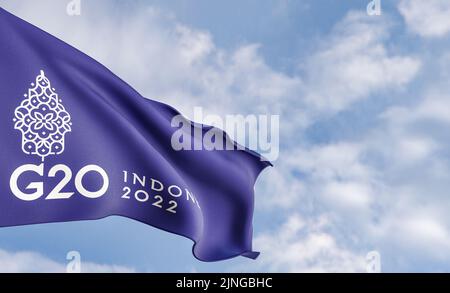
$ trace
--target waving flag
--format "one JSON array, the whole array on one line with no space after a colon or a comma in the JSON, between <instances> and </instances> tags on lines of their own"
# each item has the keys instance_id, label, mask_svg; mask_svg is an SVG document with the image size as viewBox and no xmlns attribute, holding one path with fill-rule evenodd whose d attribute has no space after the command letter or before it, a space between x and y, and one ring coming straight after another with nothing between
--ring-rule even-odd
<instances>
[{"instance_id":1,"label":"waving flag","mask_svg":"<svg viewBox=\"0 0 450 293\"><path fill-rule=\"evenodd\" d=\"M269 165L257 154L246 149L228 150L176 150L172 143L175 132L182 131L192 144L199 142L194 133L206 133L213 128L189 122L189 128L173 127L174 117L183 117L170 106L144 98L98 62L63 42L0 8L0 227L55 222L98 219L113 215L124 216L191 239L195 242L193 254L202 261L214 261L241 255L254 258L259 254L252 251L252 222L254 199L254 184L260 172ZM218 137L226 144L238 145L224 135Z\"/></svg>"}]
</instances>

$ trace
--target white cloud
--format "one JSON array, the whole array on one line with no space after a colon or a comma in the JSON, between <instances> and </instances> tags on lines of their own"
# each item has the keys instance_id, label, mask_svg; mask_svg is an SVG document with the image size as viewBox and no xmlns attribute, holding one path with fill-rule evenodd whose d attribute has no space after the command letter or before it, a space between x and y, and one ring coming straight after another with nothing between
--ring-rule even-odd
<instances>
[{"instance_id":1,"label":"white cloud","mask_svg":"<svg viewBox=\"0 0 450 293\"><path fill-rule=\"evenodd\" d=\"M363 216L368 213L371 205L375 198L375 191L377 172L370 166L365 164L362 160L365 154L365 148L363 143L344 143L339 143L323 145L315 145L308 147L301 147L288 153L286 157L295 158L289 161L288 170L294 174L303 174L294 180L301 181L302 188L290 202L302 206L312 206L311 212L324 212L329 208L333 209L337 212L348 213L350 210L353 216Z\"/></svg>"},{"instance_id":2,"label":"white cloud","mask_svg":"<svg viewBox=\"0 0 450 293\"><path fill-rule=\"evenodd\" d=\"M426 97L420 101L415 107L407 107L401 106L393 107L385 111L385 112L382 116L391 122L397 125L403 125L427 121L432 121L446 124L450 124L450 95L445 91L439 91L433 90L424 96Z\"/></svg>"},{"instance_id":3,"label":"white cloud","mask_svg":"<svg viewBox=\"0 0 450 293\"><path fill-rule=\"evenodd\" d=\"M350 210L355 209L364 209L369 206L373 198L371 188L366 185L361 183L347 182L329 182L324 187L323 193L325 196L327 201L331 202L333 205Z\"/></svg>"},{"instance_id":4,"label":"white cloud","mask_svg":"<svg viewBox=\"0 0 450 293\"><path fill-rule=\"evenodd\" d=\"M280 271L364 271L365 252L378 248L388 255L390 245L398 247L397 252L407 248L416 249L404 239L413 241L424 236L418 233L402 237L395 237L408 229L410 215L400 214L402 208L417 210L416 194L412 195L403 190L405 184L414 185L422 183L406 178L396 178L400 173L408 174L410 170L429 161L429 156L439 149L439 143L432 137L408 130L408 127L395 127L389 122L381 121L373 129L367 130L366 134L354 141L338 141L320 145L299 143L284 151L280 157L279 170L271 173L269 184L263 185L269 198L263 200L274 208L288 209L286 223L275 232L263 233L257 237L256 248L264 252L260 262L271 270ZM351 107L359 101L372 98L388 89L393 90L405 88L415 77L421 66L420 58L403 55L392 55L385 44L389 40L390 26L357 13L351 13L334 28L328 39L324 40L320 51L314 53L306 64L302 88L307 100L296 103L292 110L308 115L312 123ZM292 130L297 131L306 125L294 120ZM317 217L327 219L327 224L317 228ZM445 237L438 238L439 232L430 242L436 244ZM430 243L424 255L433 255ZM401 197L403 205L391 205ZM394 230L391 220L400 219ZM294 213L305 215L301 218ZM290 117L295 115L288 111Z\"/></svg>"},{"instance_id":5,"label":"white cloud","mask_svg":"<svg viewBox=\"0 0 450 293\"><path fill-rule=\"evenodd\" d=\"M319 111L329 111L334 112L343 110L360 100L367 99L372 94L388 89L394 89L403 87L413 79L420 68L421 62L416 58L390 54L384 43L389 36L389 24L385 22L378 22L373 18L368 18L366 14L351 12L341 22L336 25L328 39L322 43L323 49L311 57L306 66L307 80L305 87L306 97L308 104Z\"/></svg>"},{"instance_id":6,"label":"white cloud","mask_svg":"<svg viewBox=\"0 0 450 293\"><path fill-rule=\"evenodd\" d=\"M295 272L363 272L365 269L365 254L360 255L356 255L351 251L339 247L332 235L324 231L328 224L327 219L323 218L307 222L300 216L295 214L290 216L280 229L274 233L263 234L257 237L255 241L255 248L264 251L259 260L259 265L268 267L270 271Z\"/></svg>"},{"instance_id":7,"label":"white cloud","mask_svg":"<svg viewBox=\"0 0 450 293\"><path fill-rule=\"evenodd\" d=\"M446 251L450 244L450 236L448 228L443 224L442 219L437 219L432 215L416 215L418 214L408 217L402 218L396 223L394 223L392 234L399 238L399 241L406 242L414 241L411 243L404 243L404 246L414 248L418 250L424 250L428 253L441 255L448 260L448 254Z\"/></svg>"},{"instance_id":8,"label":"white cloud","mask_svg":"<svg viewBox=\"0 0 450 293\"><path fill-rule=\"evenodd\" d=\"M266 211L271 209L278 208L288 209L300 201L304 193L304 183L300 180L292 173L292 169L286 166L284 159L289 157L289 154L283 154L276 164L276 168L272 168L270 172L264 172L261 174L255 187L256 193L258 198L256 202L257 207L261 207L261 211Z\"/></svg>"},{"instance_id":9,"label":"white cloud","mask_svg":"<svg viewBox=\"0 0 450 293\"><path fill-rule=\"evenodd\" d=\"M446 83L440 83L439 78L446 80L447 72L444 65L444 71L437 72L434 82L428 84L423 92L417 92L415 101L409 100L406 105L403 100L386 109L372 128L363 130L365 134L353 140L342 140L319 145L315 144L298 146L284 156L291 159L282 167L292 174L300 174L296 177L283 177L293 182L300 181L302 186L290 195L282 193L282 197L289 198L290 205L278 205L288 210L287 215L301 211L303 216L300 226L289 221L279 228L277 236L272 236L280 242L269 240L271 233L262 233L257 242L268 256L262 255L262 262L273 270L281 270L284 266L294 271L314 270L333 271L333 263L346 263L338 256L350 254L347 259L357 259L360 251L380 250L382 259L388 260L390 267L415 271L445 267L450 258L447 247L450 243L450 219L447 212L450 207L448 192L450 188L449 147L448 137L449 121L447 111L450 100ZM329 220L326 229L308 230L315 218L326 215ZM308 244L317 232L320 236L315 241L331 252L320 254L310 250ZM421 262L429 267L413 267L414 262ZM287 234L287 228L290 224L296 232ZM441 64L448 59L444 54ZM280 193L274 192L274 199ZM279 189L288 193L289 189Z\"/></svg>"},{"instance_id":10,"label":"white cloud","mask_svg":"<svg viewBox=\"0 0 450 293\"><path fill-rule=\"evenodd\" d=\"M314 177L320 179L328 179L343 178L359 180L360 179L365 180L370 176L372 171L368 169L365 165L360 162L359 158L362 151L361 146L357 143L350 143L344 142L340 143L323 145L316 145L310 149L300 148L290 155L297 159L290 162L291 167L305 171L310 177Z\"/></svg>"},{"instance_id":11,"label":"white cloud","mask_svg":"<svg viewBox=\"0 0 450 293\"><path fill-rule=\"evenodd\" d=\"M406 23L411 31L423 37L443 37L450 33L450 2L446 0L429 0L425 1L421 0L403 0L399 3L398 8Z\"/></svg>"},{"instance_id":12,"label":"white cloud","mask_svg":"<svg viewBox=\"0 0 450 293\"><path fill-rule=\"evenodd\" d=\"M57 262L35 252L29 252L25 251L21 252L11 252L3 250L0 250L0 272L5 273L31 273L35 272L40 273L62 273L66 272L66 264ZM99 264L81 261L81 272L86 273L128 273L135 272L135 270L124 266Z\"/></svg>"}]
</instances>

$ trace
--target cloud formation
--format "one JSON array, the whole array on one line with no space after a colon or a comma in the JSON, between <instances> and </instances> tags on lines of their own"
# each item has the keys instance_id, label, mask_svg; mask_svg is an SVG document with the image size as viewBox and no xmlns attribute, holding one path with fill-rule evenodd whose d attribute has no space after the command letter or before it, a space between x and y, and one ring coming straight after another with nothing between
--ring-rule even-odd
<instances>
[{"instance_id":1,"label":"cloud formation","mask_svg":"<svg viewBox=\"0 0 450 293\"><path fill-rule=\"evenodd\" d=\"M401 0L398 6L399 11L403 17L410 31L423 37L432 38L444 37L450 33L450 2L445 0L429 0L425 1L417 0Z\"/></svg>"},{"instance_id":2,"label":"cloud formation","mask_svg":"<svg viewBox=\"0 0 450 293\"><path fill-rule=\"evenodd\" d=\"M319 51L311 57L307 63L305 91L308 106L319 111L332 112L332 113L344 110L359 100L367 99L374 93L405 86L413 79L420 68L421 62L416 58L390 53L384 41L389 40L390 28L389 20L380 22L375 18L371 18L360 12L349 12L346 17L337 24L323 42Z\"/></svg>"},{"instance_id":3,"label":"cloud formation","mask_svg":"<svg viewBox=\"0 0 450 293\"><path fill-rule=\"evenodd\" d=\"M35 252L21 251L23 252L13 252L2 250L0 250L0 272L5 273L65 273L67 264L54 261L43 255ZM81 273L131 273L136 271L134 269L123 266L99 264L91 262L84 262L82 259L81 266Z\"/></svg>"},{"instance_id":4,"label":"cloud formation","mask_svg":"<svg viewBox=\"0 0 450 293\"><path fill-rule=\"evenodd\" d=\"M330 234L324 231L328 224L328 219L322 217L314 221L305 221L298 213L290 216L280 229L272 233L264 233L258 236L255 240L255 245L261 248L262 251L269 252L262 255L259 263L265 270L283 272L364 272L365 268L365 255L358 255L347 249L339 247L335 238Z\"/></svg>"}]
</instances>

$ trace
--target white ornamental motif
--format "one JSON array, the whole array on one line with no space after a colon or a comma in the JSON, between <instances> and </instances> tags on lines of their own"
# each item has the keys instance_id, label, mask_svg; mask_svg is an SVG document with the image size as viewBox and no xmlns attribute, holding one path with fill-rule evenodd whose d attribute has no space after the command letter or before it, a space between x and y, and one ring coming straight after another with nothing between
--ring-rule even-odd
<instances>
[{"instance_id":1,"label":"white ornamental motif","mask_svg":"<svg viewBox=\"0 0 450 293\"><path fill-rule=\"evenodd\" d=\"M54 88L52 88L49 80L41 69L40 75L36 77L36 82L31 84L32 88L28 89L28 94L24 95L25 99L21 103L19 107L15 109L15 117L13 120L15 124L14 128L21 131L22 135L22 149L24 153L31 155L37 155L43 160L50 155L57 155L63 153L65 146L65 134L71 131L72 124L70 115L65 109Z\"/></svg>"}]
</instances>

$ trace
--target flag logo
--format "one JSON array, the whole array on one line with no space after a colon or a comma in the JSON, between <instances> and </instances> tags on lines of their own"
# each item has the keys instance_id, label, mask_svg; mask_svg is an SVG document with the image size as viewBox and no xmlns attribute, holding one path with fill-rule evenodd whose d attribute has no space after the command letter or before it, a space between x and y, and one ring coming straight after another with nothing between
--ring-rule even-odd
<instances>
[{"instance_id":1,"label":"flag logo","mask_svg":"<svg viewBox=\"0 0 450 293\"><path fill-rule=\"evenodd\" d=\"M22 148L23 152L29 155L36 155L40 157L43 162L48 155L58 155L64 152L65 144L65 134L71 132L72 123L70 114L67 112L54 88L52 88L49 80L45 75L43 70L37 77L35 83L31 83L32 87L28 89L28 94L24 95L25 99L21 102L20 106L15 109L15 116L13 120L15 123L14 128L22 132Z\"/></svg>"},{"instance_id":2,"label":"flag logo","mask_svg":"<svg viewBox=\"0 0 450 293\"><path fill-rule=\"evenodd\" d=\"M254 185L261 171L271 165L258 154L246 148L234 148L229 151L202 148L196 151L189 149L177 150L172 143L175 132L181 136L180 143L185 140L197 144L200 132L202 138L214 133L212 141L218 145L237 145L224 131L188 120L182 125L173 126L174 117L181 117L181 113L169 105L144 97L100 63L58 39L0 8L0 139L0 227L73 221L96 220L111 216L123 216L190 239L194 242L192 250L195 257L203 261L218 261L242 255L253 259L260 254L252 249L254 201Z\"/></svg>"}]
</instances>

